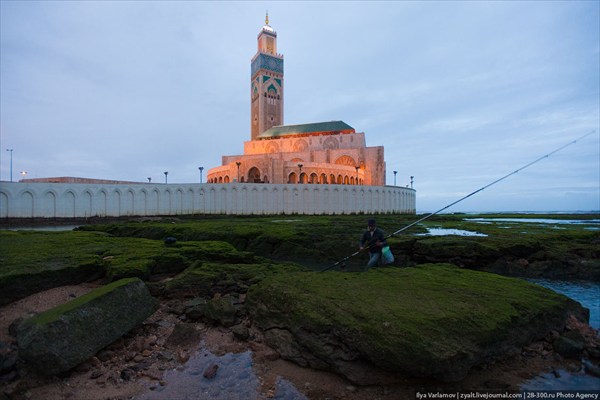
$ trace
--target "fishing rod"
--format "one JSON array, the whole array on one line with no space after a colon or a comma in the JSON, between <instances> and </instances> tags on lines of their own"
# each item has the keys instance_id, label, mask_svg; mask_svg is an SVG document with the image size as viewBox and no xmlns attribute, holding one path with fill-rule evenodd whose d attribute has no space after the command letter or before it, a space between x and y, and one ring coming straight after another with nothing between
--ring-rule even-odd
<instances>
[{"instance_id":1,"label":"fishing rod","mask_svg":"<svg viewBox=\"0 0 600 400\"><path fill-rule=\"evenodd\" d=\"M593 129L592 131L546 154L527 164L480 188L445 206L444 207L421 218L386 236L385 239L392 237L447 209L486 189L533 165L546 158L564 149L569 146L574 144L595 132ZM352 258L361 253L362 251L367 250L373 246L366 246L350 255L319 271L322 272L332 269L341 264L344 265L347 260Z\"/></svg>"}]
</instances>

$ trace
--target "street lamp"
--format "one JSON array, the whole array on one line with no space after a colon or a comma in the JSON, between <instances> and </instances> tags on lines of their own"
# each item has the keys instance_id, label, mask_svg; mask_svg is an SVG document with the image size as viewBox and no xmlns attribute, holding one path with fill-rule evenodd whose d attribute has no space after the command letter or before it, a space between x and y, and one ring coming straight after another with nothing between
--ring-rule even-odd
<instances>
[{"instance_id":1,"label":"street lamp","mask_svg":"<svg viewBox=\"0 0 600 400\"><path fill-rule=\"evenodd\" d=\"M12 182L13 181L12 176L12 171L13 167L12 158L13 149L7 149L5 150L10 152L10 182Z\"/></svg>"},{"instance_id":2,"label":"street lamp","mask_svg":"<svg viewBox=\"0 0 600 400\"><path fill-rule=\"evenodd\" d=\"M410 176L411 181L410 182L410 186L412 190L413 187L413 180L414 176Z\"/></svg>"},{"instance_id":3,"label":"street lamp","mask_svg":"<svg viewBox=\"0 0 600 400\"><path fill-rule=\"evenodd\" d=\"M237 182L241 181L240 180L240 168L241 162L237 161L236 163L237 167Z\"/></svg>"},{"instance_id":4,"label":"street lamp","mask_svg":"<svg viewBox=\"0 0 600 400\"><path fill-rule=\"evenodd\" d=\"M169 183L168 182L167 175L168 177L168 171L166 171L164 172L165 178L165 184Z\"/></svg>"},{"instance_id":5,"label":"street lamp","mask_svg":"<svg viewBox=\"0 0 600 400\"><path fill-rule=\"evenodd\" d=\"M299 182L301 185L302 181L301 179L302 171L303 164L298 164L299 170Z\"/></svg>"},{"instance_id":6,"label":"street lamp","mask_svg":"<svg viewBox=\"0 0 600 400\"><path fill-rule=\"evenodd\" d=\"M146 179L148 179L148 183L151 183L151 179L153 178L149 177Z\"/></svg>"},{"instance_id":7,"label":"street lamp","mask_svg":"<svg viewBox=\"0 0 600 400\"><path fill-rule=\"evenodd\" d=\"M20 174L22 175L22 179L25 179L27 174L29 173L26 171L21 171Z\"/></svg>"},{"instance_id":8,"label":"street lamp","mask_svg":"<svg viewBox=\"0 0 600 400\"><path fill-rule=\"evenodd\" d=\"M198 168L200 172L200 184L202 184L202 174L204 167L198 167Z\"/></svg>"},{"instance_id":9,"label":"street lamp","mask_svg":"<svg viewBox=\"0 0 600 400\"><path fill-rule=\"evenodd\" d=\"M394 186L396 186L396 177L397 171L393 171L394 177Z\"/></svg>"},{"instance_id":10,"label":"street lamp","mask_svg":"<svg viewBox=\"0 0 600 400\"><path fill-rule=\"evenodd\" d=\"M359 183L359 177L358 172L360 168L359 166L355 166L356 172L356 185L360 184Z\"/></svg>"}]
</instances>

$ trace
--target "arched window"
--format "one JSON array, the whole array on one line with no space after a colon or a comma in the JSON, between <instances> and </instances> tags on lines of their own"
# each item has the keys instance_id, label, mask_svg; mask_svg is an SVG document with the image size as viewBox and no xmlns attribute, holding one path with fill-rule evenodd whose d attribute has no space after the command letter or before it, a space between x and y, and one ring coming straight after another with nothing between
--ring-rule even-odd
<instances>
[{"instance_id":1,"label":"arched window","mask_svg":"<svg viewBox=\"0 0 600 400\"><path fill-rule=\"evenodd\" d=\"M300 183L307 183L307 174L303 172L302 174L301 172L300 179Z\"/></svg>"},{"instance_id":2,"label":"arched window","mask_svg":"<svg viewBox=\"0 0 600 400\"><path fill-rule=\"evenodd\" d=\"M224 179L224 183L229 183L230 181L230 180L229 176L225 176Z\"/></svg>"},{"instance_id":3,"label":"arched window","mask_svg":"<svg viewBox=\"0 0 600 400\"><path fill-rule=\"evenodd\" d=\"M248 182L251 183L260 183L261 181L261 177L260 179L261 174L258 168L257 167L253 167L249 169L248 174Z\"/></svg>"},{"instance_id":4,"label":"arched window","mask_svg":"<svg viewBox=\"0 0 600 400\"><path fill-rule=\"evenodd\" d=\"M357 164L353 158L349 156L345 155L344 155L335 160L335 164L346 165L352 166L356 166Z\"/></svg>"},{"instance_id":5,"label":"arched window","mask_svg":"<svg viewBox=\"0 0 600 400\"><path fill-rule=\"evenodd\" d=\"M325 184L327 184L327 175L323 173L320 178L320 183Z\"/></svg>"},{"instance_id":6,"label":"arched window","mask_svg":"<svg viewBox=\"0 0 600 400\"><path fill-rule=\"evenodd\" d=\"M288 179L288 183L292 184L296 184L297 182L297 177L296 173L292 172L289 176Z\"/></svg>"},{"instance_id":7,"label":"arched window","mask_svg":"<svg viewBox=\"0 0 600 400\"><path fill-rule=\"evenodd\" d=\"M337 184L343 184L343 177L340 175L338 175L337 180Z\"/></svg>"},{"instance_id":8,"label":"arched window","mask_svg":"<svg viewBox=\"0 0 600 400\"><path fill-rule=\"evenodd\" d=\"M315 184L318 183L318 177L316 173L312 173L310 176L310 182L311 184Z\"/></svg>"}]
</instances>

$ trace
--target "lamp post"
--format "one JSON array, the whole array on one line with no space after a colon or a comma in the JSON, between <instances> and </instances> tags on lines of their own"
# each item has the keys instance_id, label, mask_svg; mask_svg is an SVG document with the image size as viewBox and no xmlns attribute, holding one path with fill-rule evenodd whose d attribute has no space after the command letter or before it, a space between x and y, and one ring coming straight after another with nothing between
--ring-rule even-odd
<instances>
[{"instance_id":1,"label":"lamp post","mask_svg":"<svg viewBox=\"0 0 600 400\"><path fill-rule=\"evenodd\" d=\"M200 184L202 184L202 174L204 167L198 167L198 168L200 172Z\"/></svg>"},{"instance_id":2,"label":"lamp post","mask_svg":"<svg viewBox=\"0 0 600 400\"><path fill-rule=\"evenodd\" d=\"M148 179L148 183L151 183L151 179L153 178L149 177L146 179Z\"/></svg>"},{"instance_id":3,"label":"lamp post","mask_svg":"<svg viewBox=\"0 0 600 400\"><path fill-rule=\"evenodd\" d=\"M301 185L302 181L302 177L301 179L302 171L303 164L298 164L299 170L299 182Z\"/></svg>"},{"instance_id":4,"label":"lamp post","mask_svg":"<svg viewBox=\"0 0 600 400\"><path fill-rule=\"evenodd\" d=\"M240 168L241 162L237 161L236 163L237 167L237 182L241 181L240 180Z\"/></svg>"},{"instance_id":5,"label":"lamp post","mask_svg":"<svg viewBox=\"0 0 600 400\"><path fill-rule=\"evenodd\" d=\"M414 176L410 176L411 181L410 182L410 186L412 190L413 187L413 180Z\"/></svg>"},{"instance_id":6,"label":"lamp post","mask_svg":"<svg viewBox=\"0 0 600 400\"><path fill-rule=\"evenodd\" d=\"M10 182L12 182L13 181L12 176L13 165L12 158L13 149L7 149L5 150L10 152Z\"/></svg>"},{"instance_id":7,"label":"lamp post","mask_svg":"<svg viewBox=\"0 0 600 400\"><path fill-rule=\"evenodd\" d=\"M394 177L394 186L396 186L396 177L397 171L393 171Z\"/></svg>"},{"instance_id":8,"label":"lamp post","mask_svg":"<svg viewBox=\"0 0 600 400\"><path fill-rule=\"evenodd\" d=\"M20 174L22 175L22 179L25 179L27 174L29 173L26 171L21 171Z\"/></svg>"},{"instance_id":9,"label":"lamp post","mask_svg":"<svg viewBox=\"0 0 600 400\"><path fill-rule=\"evenodd\" d=\"M360 184L359 183L359 176L358 172L360 168L359 166L355 166L356 172L356 185Z\"/></svg>"},{"instance_id":10,"label":"lamp post","mask_svg":"<svg viewBox=\"0 0 600 400\"><path fill-rule=\"evenodd\" d=\"M168 175L168 171L166 171L164 172L165 178L165 184L169 183L168 182L168 177L167 179Z\"/></svg>"}]
</instances>

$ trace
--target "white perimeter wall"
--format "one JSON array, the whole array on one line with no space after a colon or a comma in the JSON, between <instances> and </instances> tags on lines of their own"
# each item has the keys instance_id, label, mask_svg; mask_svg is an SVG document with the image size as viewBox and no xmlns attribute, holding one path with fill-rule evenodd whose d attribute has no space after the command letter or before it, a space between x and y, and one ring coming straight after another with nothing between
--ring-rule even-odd
<instances>
[{"instance_id":1,"label":"white perimeter wall","mask_svg":"<svg viewBox=\"0 0 600 400\"><path fill-rule=\"evenodd\" d=\"M138 216L200 214L336 214L365 213L403 213L414 214L416 209L415 190L396 186L363 186L296 184L260 184L238 183L216 184L101 184L43 183L0 182L0 218L65 218L101 216Z\"/></svg>"}]
</instances>

